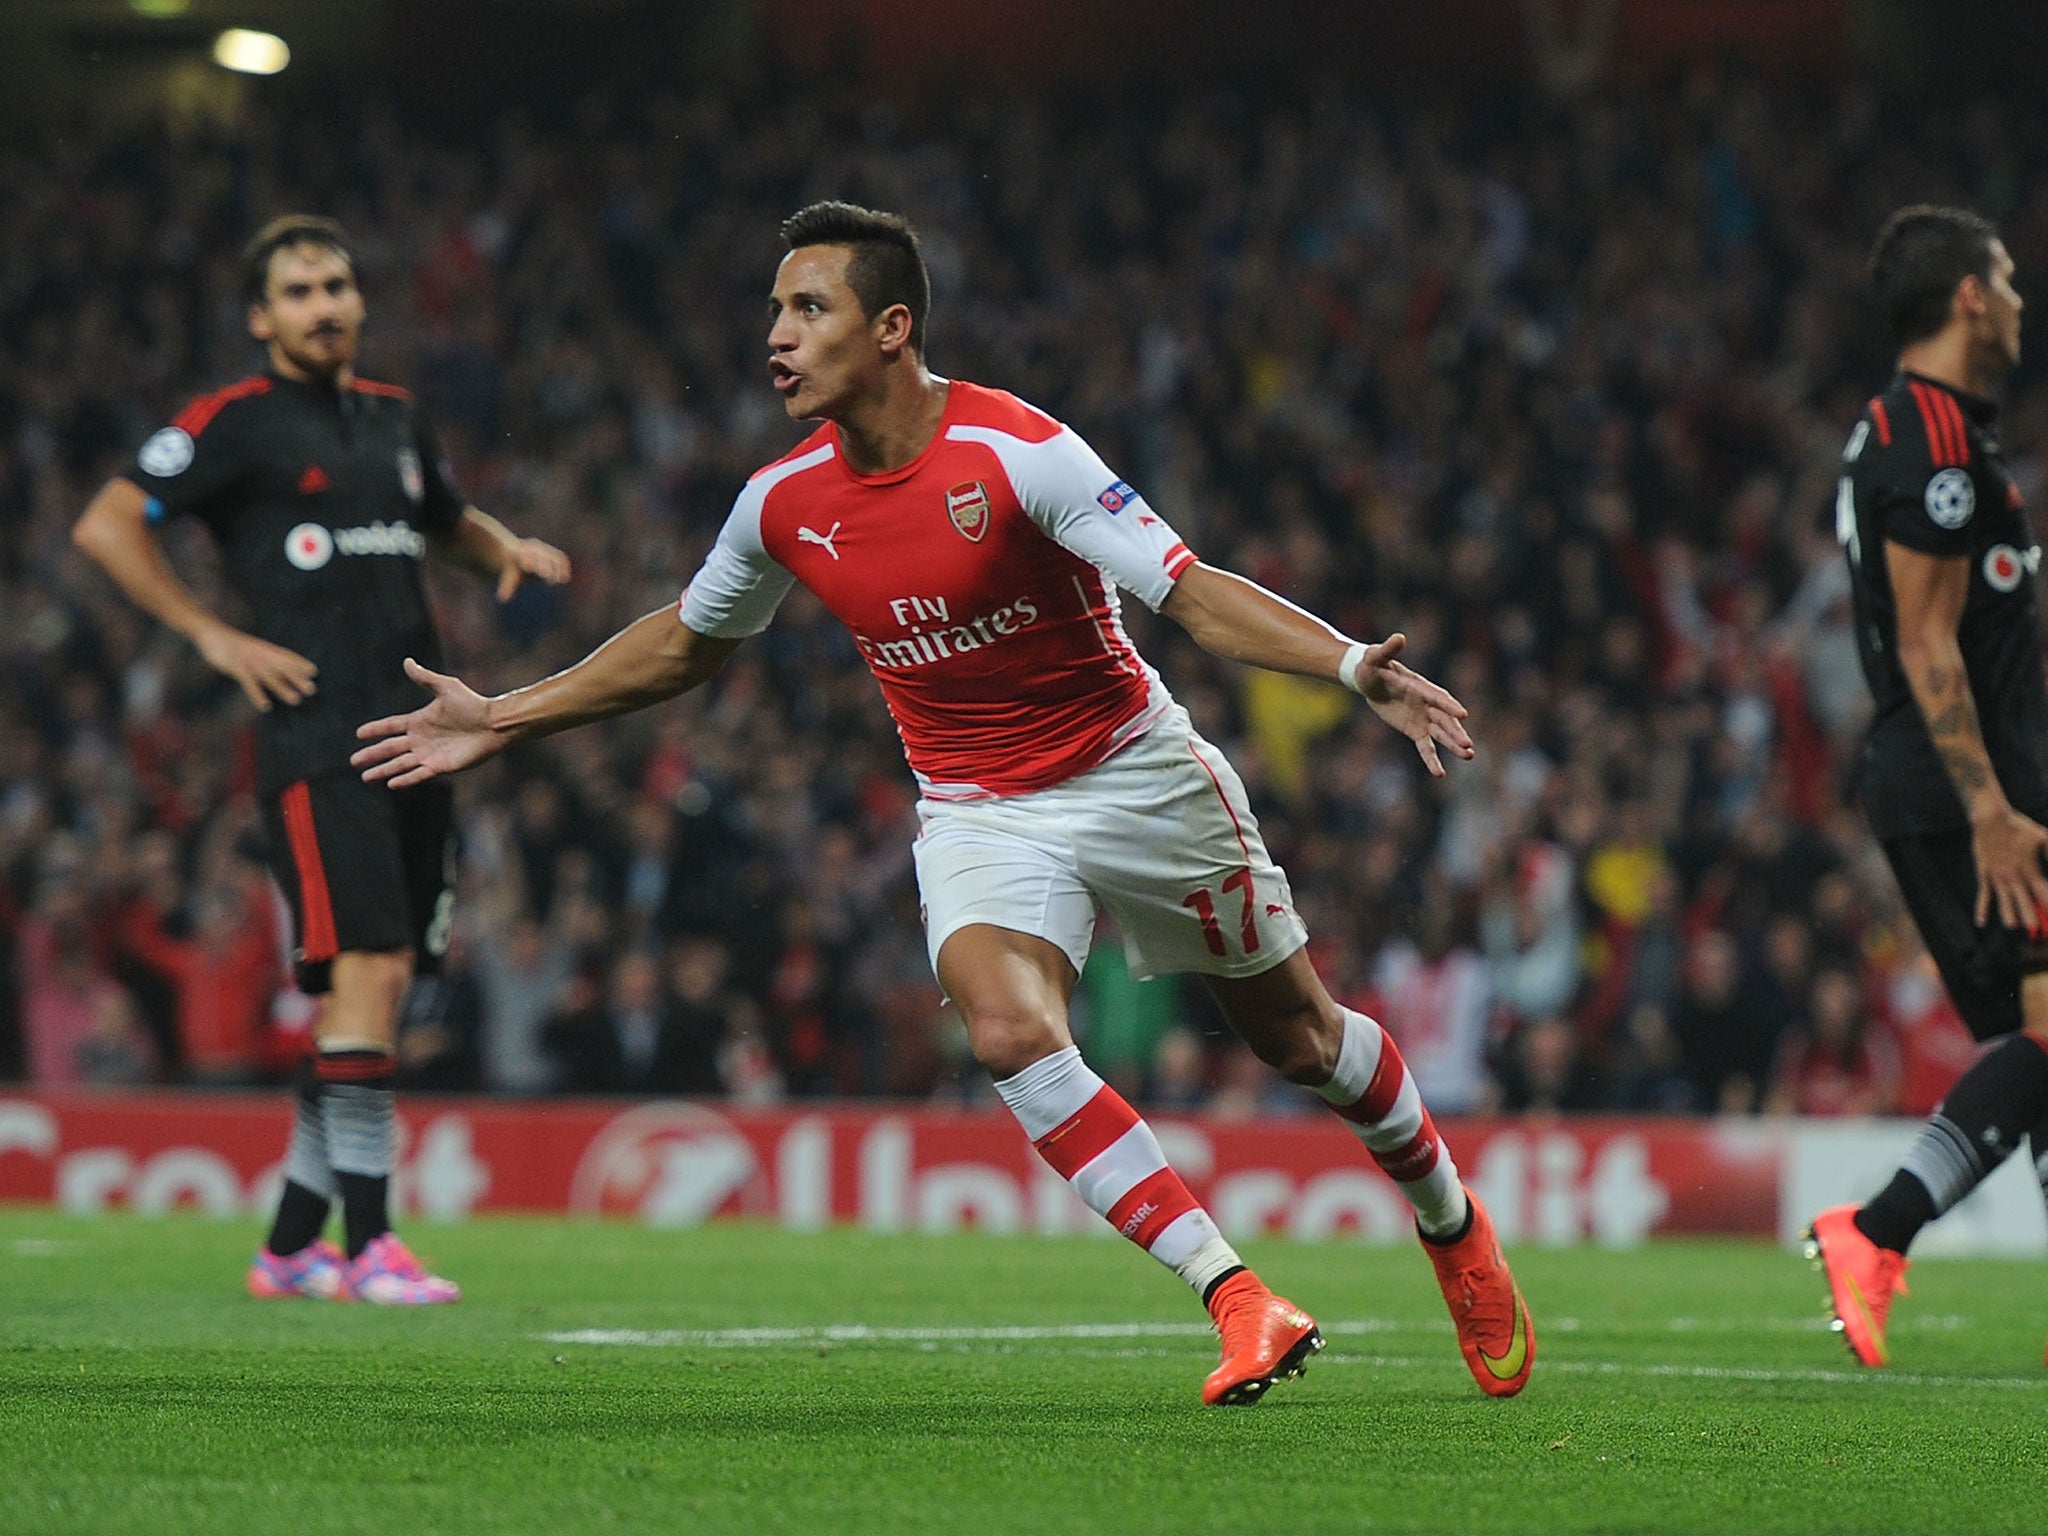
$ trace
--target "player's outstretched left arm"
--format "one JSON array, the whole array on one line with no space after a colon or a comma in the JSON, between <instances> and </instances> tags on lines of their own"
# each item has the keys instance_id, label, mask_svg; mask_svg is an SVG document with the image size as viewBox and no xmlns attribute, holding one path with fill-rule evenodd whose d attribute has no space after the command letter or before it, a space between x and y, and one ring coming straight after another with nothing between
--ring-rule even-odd
<instances>
[{"instance_id":1,"label":"player's outstretched left arm","mask_svg":"<svg viewBox=\"0 0 2048 1536\"><path fill-rule=\"evenodd\" d=\"M406 674L434 696L418 710L365 723L357 728L357 737L369 743L350 757L364 780L404 788L460 771L493 756L513 743L628 712L682 693L717 674L739 641L700 635L680 622L673 607L661 608L636 620L579 663L536 683L497 696L483 697L459 679L432 671L407 658Z\"/></svg>"},{"instance_id":2,"label":"player's outstretched left arm","mask_svg":"<svg viewBox=\"0 0 2048 1536\"><path fill-rule=\"evenodd\" d=\"M572 574L569 558L562 550L542 540L517 536L498 520L470 505L446 537L446 546L454 558L496 581L496 598L501 602L509 600L521 585L531 578L553 586L566 583Z\"/></svg>"},{"instance_id":3,"label":"player's outstretched left arm","mask_svg":"<svg viewBox=\"0 0 2048 1536\"><path fill-rule=\"evenodd\" d=\"M1398 661L1406 639L1398 632L1373 645L1352 641L1322 620L1241 576L1196 562L1181 575L1161 609L1212 654L1272 670L1342 683L1365 698L1379 717L1410 738L1432 776L1445 776L1439 748L1470 760L1475 750L1464 723L1468 710L1446 690Z\"/></svg>"}]
</instances>

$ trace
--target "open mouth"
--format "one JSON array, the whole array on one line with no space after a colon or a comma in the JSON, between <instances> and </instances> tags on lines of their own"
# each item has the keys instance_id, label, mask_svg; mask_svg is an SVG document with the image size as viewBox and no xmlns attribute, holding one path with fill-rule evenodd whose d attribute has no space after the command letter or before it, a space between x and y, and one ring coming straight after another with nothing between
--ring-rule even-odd
<instances>
[{"instance_id":1,"label":"open mouth","mask_svg":"<svg viewBox=\"0 0 2048 1536\"><path fill-rule=\"evenodd\" d=\"M771 359L768 366L771 382L777 391L785 395L792 394L801 384L803 377L780 360Z\"/></svg>"}]
</instances>

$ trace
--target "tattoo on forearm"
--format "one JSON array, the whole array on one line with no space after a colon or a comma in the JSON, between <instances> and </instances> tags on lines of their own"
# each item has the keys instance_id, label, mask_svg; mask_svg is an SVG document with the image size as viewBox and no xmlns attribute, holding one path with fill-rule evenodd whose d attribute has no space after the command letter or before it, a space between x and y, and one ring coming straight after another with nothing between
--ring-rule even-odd
<instances>
[{"instance_id":1,"label":"tattoo on forearm","mask_svg":"<svg viewBox=\"0 0 2048 1536\"><path fill-rule=\"evenodd\" d=\"M1929 665L1919 679L1916 690L1931 740L1954 786L1965 799L1990 786L1994 779L1983 742L1979 718L1963 670L1939 662Z\"/></svg>"},{"instance_id":2,"label":"tattoo on forearm","mask_svg":"<svg viewBox=\"0 0 2048 1536\"><path fill-rule=\"evenodd\" d=\"M1991 778L1983 762L1967 753L1942 747L1940 753L1945 769L1961 794L1966 797L1988 787Z\"/></svg>"},{"instance_id":3,"label":"tattoo on forearm","mask_svg":"<svg viewBox=\"0 0 2048 1536\"><path fill-rule=\"evenodd\" d=\"M1938 740L1943 738L1965 734L1974 727L1974 713L1966 699L1951 704L1937 716L1928 721L1929 734Z\"/></svg>"}]
</instances>

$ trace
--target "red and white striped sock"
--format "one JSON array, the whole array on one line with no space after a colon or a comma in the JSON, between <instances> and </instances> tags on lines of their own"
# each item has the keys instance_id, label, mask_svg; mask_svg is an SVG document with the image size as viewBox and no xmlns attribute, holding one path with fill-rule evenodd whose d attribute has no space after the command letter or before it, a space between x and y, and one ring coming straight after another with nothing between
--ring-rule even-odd
<instances>
[{"instance_id":1,"label":"red and white striped sock","mask_svg":"<svg viewBox=\"0 0 2048 1536\"><path fill-rule=\"evenodd\" d=\"M1124 1099L1083 1062L1077 1049L1069 1046L994 1085L1046 1162L1071 1184L1087 1205L1125 1236L1180 1275L1202 1297L1219 1277L1243 1262L1168 1163L1153 1132Z\"/></svg>"},{"instance_id":2,"label":"red and white striped sock","mask_svg":"<svg viewBox=\"0 0 2048 1536\"><path fill-rule=\"evenodd\" d=\"M1465 1224L1469 1203L1448 1148L1441 1139L1396 1046L1377 1021L1353 1010L1343 1008L1344 1032L1338 1064L1331 1082L1316 1090L1353 1129L1376 1163L1393 1179L1416 1210L1423 1232L1438 1237L1455 1233Z\"/></svg>"}]
</instances>

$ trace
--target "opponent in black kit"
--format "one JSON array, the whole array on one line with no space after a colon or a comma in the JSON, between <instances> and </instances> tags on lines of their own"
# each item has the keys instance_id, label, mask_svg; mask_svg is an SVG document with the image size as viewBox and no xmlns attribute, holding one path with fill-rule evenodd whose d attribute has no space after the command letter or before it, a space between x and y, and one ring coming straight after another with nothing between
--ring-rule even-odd
<instances>
[{"instance_id":1,"label":"opponent in black kit","mask_svg":"<svg viewBox=\"0 0 2048 1536\"><path fill-rule=\"evenodd\" d=\"M268 370L195 401L143 444L130 471L105 485L79 519L73 538L140 605L191 641L208 663L236 681L259 711L258 768L277 877L292 906L300 985L322 997L314 1055L301 1085L276 1224L247 1277L252 1294L341 1296L394 1305L454 1301L457 1287L425 1272L388 1225L388 1184L396 1142L391 1082L397 1014L414 970L433 967L446 944L452 901L452 798L439 784L394 793L364 785L348 764L357 721L420 702L401 663L438 652L420 570L429 546L495 579L501 600L527 579L567 580L567 557L544 542L518 538L458 495L429 427L405 390L356 377L354 366L366 310L344 233L332 220L293 215L265 226L246 249L243 275L250 333L268 349ZM252 617L252 633L237 629L201 605L169 566L150 525L175 512L204 520ZM320 1238L335 1197L343 1209L345 1253Z\"/></svg>"},{"instance_id":2,"label":"opponent in black kit","mask_svg":"<svg viewBox=\"0 0 2048 1536\"><path fill-rule=\"evenodd\" d=\"M1990 223L1962 210L1914 206L1892 216L1871 256L1872 279L1901 346L1898 376L1867 408L1848 441L1837 499L1837 532L1848 554L1862 666L1877 705L1860 775L1868 813L1920 931L1965 1022L1980 1041L1997 1041L1957 1081L1886 1188L1863 1207L1837 1206L1815 1218L1807 1251L1825 1267L1841 1332L1863 1365L1886 1364L1885 1322L1917 1232L1974 1188L2027 1136L2038 1160L2048 1149L2048 725L2035 581L2040 557L2018 487L2001 459L1991 394L2019 360L2022 301L2012 286L2013 262Z\"/></svg>"}]
</instances>

